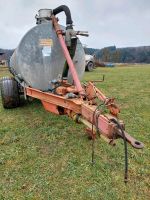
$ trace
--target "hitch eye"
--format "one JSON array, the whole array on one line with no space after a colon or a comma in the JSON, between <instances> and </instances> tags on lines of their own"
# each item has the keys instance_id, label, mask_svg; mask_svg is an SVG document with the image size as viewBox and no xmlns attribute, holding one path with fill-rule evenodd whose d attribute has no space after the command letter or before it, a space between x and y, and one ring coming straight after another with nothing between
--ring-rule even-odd
<instances>
[{"instance_id":1,"label":"hitch eye","mask_svg":"<svg viewBox=\"0 0 150 200\"><path fill-rule=\"evenodd\" d=\"M133 141L135 142L131 143L134 148L141 149L144 147L143 143L142 143L138 141Z\"/></svg>"}]
</instances>

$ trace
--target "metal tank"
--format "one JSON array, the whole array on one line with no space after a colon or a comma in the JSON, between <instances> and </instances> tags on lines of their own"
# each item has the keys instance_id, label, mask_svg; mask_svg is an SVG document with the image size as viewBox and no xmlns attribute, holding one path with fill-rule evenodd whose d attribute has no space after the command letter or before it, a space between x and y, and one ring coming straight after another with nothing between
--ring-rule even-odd
<instances>
[{"instance_id":1,"label":"metal tank","mask_svg":"<svg viewBox=\"0 0 150 200\"><path fill-rule=\"evenodd\" d=\"M37 21L37 25L28 32L26 34L21 41L18 47L15 51L10 60L10 70L15 76L24 81L27 85L40 90L45 91L49 91L51 81L55 79L61 78L66 60L64 56L56 34L54 30L53 25L51 20L52 10L48 9L41 9L36 17ZM77 73L80 79L81 79L84 73L85 69L85 55L84 50L81 43L79 39L77 39L77 43L75 52L73 60ZM68 81L72 84L72 78L70 72L68 72ZM65 27L61 26L62 30L65 30Z\"/></svg>"}]
</instances>

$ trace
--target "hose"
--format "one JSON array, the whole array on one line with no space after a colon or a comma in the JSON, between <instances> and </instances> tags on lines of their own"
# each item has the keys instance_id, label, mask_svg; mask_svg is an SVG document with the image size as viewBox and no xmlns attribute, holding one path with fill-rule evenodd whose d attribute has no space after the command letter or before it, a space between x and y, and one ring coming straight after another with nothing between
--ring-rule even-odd
<instances>
[{"instance_id":1,"label":"hose","mask_svg":"<svg viewBox=\"0 0 150 200\"><path fill-rule=\"evenodd\" d=\"M128 157L127 146L127 142L124 131L122 127L119 122L115 119L110 120L115 123L121 131L123 140L124 140L124 145L125 159L125 171L124 178L124 182L127 183L128 179Z\"/></svg>"},{"instance_id":2,"label":"hose","mask_svg":"<svg viewBox=\"0 0 150 200\"><path fill-rule=\"evenodd\" d=\"M70 10L69 7L66 6L66 5L62 5L58 7L53 10L53 14L56 15L64 11L66 16L66 24L67 28L72 28L73 24L73 23Z\"/></svg>"},{"instance_id":3,"label":"hose","mask_svg":"<svg viewBox=\"0 0 150 200\"><path fill-rule=\"evenodd\" d=\"M96 128L96 132L99 132L98 125L98 115L97 117L96 113L99 109L100 107L104 105L104 103L100 103L96 108L94 112L93 112L92 127L92 135L94 135L94 119L96 114L96 123L95 124ZM95 139L93 136L92 141L92 164L94 164L94 160L95 150Z\"/></svg>"},{"instance_id":4,"label":"hose","mask_svg":"<svg viewBox=\"0 0 150 200\"><path fill-rule=\"evenodd\" d=\"M76 48L77 44L77 38L73 38L72 40L71 38L71 47L67 47L69 52L72 59L72 61L75 55ZM67 60L64 65L63 74L62 73L62 78L68 77L69 66L68 65Z\"/></svg>"}]
</instances>

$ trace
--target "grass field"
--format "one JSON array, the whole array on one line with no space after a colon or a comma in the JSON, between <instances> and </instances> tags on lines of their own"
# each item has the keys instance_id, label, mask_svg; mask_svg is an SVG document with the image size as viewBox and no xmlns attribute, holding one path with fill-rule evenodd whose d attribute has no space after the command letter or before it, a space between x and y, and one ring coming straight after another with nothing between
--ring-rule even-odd
<instances>
[{"instance_id":1,"label":"grass field","mask_svg":"<svg viewBox=\"0 0 150 200\"><path fill-rule=\"evenodd\" d=\"M105 82L97 84L107 95L115 97L121 108L121 112L120 116L125 122L127 131L136 138L145 144L144 150L136 150L128 145L129 159L129 181L126 186L123 181L124 169L124 149L123 142L119 140L116 147L112 147L108 145L101 139L96 139L95 158L95 165L91 166L91 142L87 139L83 125L79 125L64 116L59 116L46 112L37 100L31 103L25 103L22 107L11 110L4 110L0 102L0 200L94 200L150 200L150 66L140 67L131 67L102 68L98 68L91 73L85 73L84 81L97 79L101 79L103 73L105 76ZM4 70L0 72L0 77L9 73Z\"/></svg>"}]
</instances>

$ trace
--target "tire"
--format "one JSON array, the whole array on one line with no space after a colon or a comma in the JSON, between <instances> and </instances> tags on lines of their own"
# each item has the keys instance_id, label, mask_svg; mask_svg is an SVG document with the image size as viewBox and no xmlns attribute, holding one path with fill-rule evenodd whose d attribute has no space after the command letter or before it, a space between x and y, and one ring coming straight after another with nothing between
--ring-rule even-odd
<instances>
[{"instance_id":1,"label":"tire","mask_svg":"<svg viewBox=\"0 0 150 200\"><path fill-rule=\"evenodd\" d=\"M90 72L93 71L94 67L94 63L93 62L89 62L86 66L86 71Z\"/></svg>"},{"instance_id":2,"label":"tire","mask_svg":"<svg viewBox=\"0 0 150 200\"><path fill-rule=\"evenodd\" d=\"M2 100L2 104L4 108L9 109L19 107L20 103L19 89L18 84L14 78L8 77L3 77L1 80L0 84L0 88Z\"/></svg>"}]
</instances>

